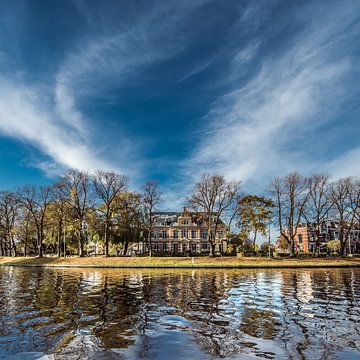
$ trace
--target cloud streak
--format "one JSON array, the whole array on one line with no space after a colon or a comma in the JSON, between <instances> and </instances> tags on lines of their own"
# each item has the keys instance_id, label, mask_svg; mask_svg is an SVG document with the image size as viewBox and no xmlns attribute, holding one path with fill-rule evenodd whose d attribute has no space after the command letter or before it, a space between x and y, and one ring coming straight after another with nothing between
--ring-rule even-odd
<instances>
[{"instance_id":1,"label":"cloud streak","mask_svg":"<svg viewBox=\"0 0 360 360\"><path fill-rule=\"evenodd\" d=\"M81 109L81 104L88 103L95 99L104 99L108 90L113 86L119 87L126 82L127 75L149 65L173 56L182 50L175 41L180 39L178 28L191 11L202 5L200 1L176 9L171 2L156 6L140 16L135 22L114 31L105 27L98 31L89 30L89 34L67 51L56 72L49 78L54 80L46 84L25 85L25 80L7 74L0 77L0 133L31 144L39 149L51 159L45 162L41 160L36 165L50 175L69 167L91 170L99 168L130 172L134 170L133 163L138 151L135 139L131 140L118 133L116 141L120 145L106 144L100 148L94 138L101 135L102 139L106 136L100 120L85 115ZM114 166L114 160L107 160L117 152L119 152ZM141 166L141 161L138 156L136 163L137 168ZM158 17L165 17L166 21L159 23ZM111 146L111 155L108 151Z\"/></svg>"},{"instance_id":2,"label":"cloud streak","mask_svg":"<svg viewBox=\"0 0 360 360\"><path fill-rule=\"evenodd\" d=\"M51 109L51 104L45 90L41 91L40 89L25 85L18 82L11 81L3 77L0 80L0 131L2 134L34 145L54 160L62 169L65 167L86 169L93 170L97 168L111 168L111 165L100 159L98 155L92 148L87 139L83 137L82 133L75 130L59 118L55 117ZM44 162L38 163L43 170L50 169ZM52 173L55 171L52 166Z\"/></svg>"},{"instance_id":3,"label":"cloud streak","mask_svg":"<svg viewBox=\"0 0 360 360\"><path fill-rule=\"evenodd\" d=\"M249 81L219 99L203 121L206 131L202 136L203 140L186 163L189 173L200 171L220 171L230 178L239 178L248 182L261 183L269 176L297 169L307 172L321 168L327 170L332 159L318 159L307 155L309 148L315 148L319 144L306 142L307 132L315 132L340 113L345 102L352 94L348 92L350 75L357 71L358 63L347 52L347 38L360 29L356 24L356 18L359 11L359 3L351 2L342 2L327 8L303 7L299 14L308 21L300 32L294 37L291 46L283 49L279 56L263 58L260 71ZM253 58L266 39L258 39L245 48L238 51L233 60L231 70L232 74L243 70L242 66ZM345 173L354 172L354 156L343 155L341 161L351 162L343 168ZM340 47L342 54L337 54ZM318 138L320 144L321 133Z\"/></svg>"}]
</instances>

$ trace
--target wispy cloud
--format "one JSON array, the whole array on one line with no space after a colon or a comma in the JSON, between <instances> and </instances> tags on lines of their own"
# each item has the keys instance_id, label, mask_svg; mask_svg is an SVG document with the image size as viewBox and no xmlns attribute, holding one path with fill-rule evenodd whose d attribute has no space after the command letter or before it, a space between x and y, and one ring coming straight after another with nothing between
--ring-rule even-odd
<instances>
[{"instance_id":1,"label":"wispy cloud","mask_svg":"<svg viewBox=\"0 0 360 360\"><path fill-rule=\"evenodd\" d=\"M230 178L239 178L249 182L263 182L266 177L297 169L307 172L319 167L326 169L330 159L322 159L307 156L308 148L316 148L317 143L309 143L304 135L310 130L314 132L342 111L342 106L347 98L354 95L348 92L352 74L358 71L358 64L347 51L347 38L352 36L360 29L356 22L360 7L359 2L341 2L334 5L303 7L297 15L307 21L292 39L291 45L283 49L279 55L263 58L261 69L247 84L239 84L238 88L220 98L202 121L206 130L202 135L203 140L194 152L192 159L186 162L190 173L201 171L220 171ZM261 43L261 39L238 51L232 63L231 71L241 71L243 64L254 57ZM353 162L355 157L345 155L342 160ZM345 168L350 172L355 164L348 164ZM324 142L319 134L318 141L320 145Z\"/></svg>"},{"instance_id":2,"label":"wispy cloud","mask_svg":"<svg viewBox=\"0 0 360 360\"><path fill-rule=\"evenodd\" d=\"M17 69L13 69L12 73L8 72L0 78L0 133L34 145L51 159L45 162L41 159L36 165L51 176L58 169L70 167L92 170L98 168L115 169L130 172L134 170L133 163L138 151L135 141L118 134L116 143L100 145L93 139L97 137L106 137L101 121L83 113L80 104L89 103L95 98L103 98L108 90L115 85L119 88L129 73L134 73L141 68L172 56L182 50L178 43L182 35L177 31L183 19L195 8L201 5L201 1L175 8L175 2L159 4L140 16L136 21L118 29L100 28L96 24L96 31L91 31L77 43L68 49L54 74L48 77L50 83L26 85L26 81L21 77L13 76ZM80 11L88 11L84 6L79 6ZM136 167L142 166L138 156ZM117 151L116 165L112 158ZM158 18L165 18L165 21L159 22ZM90 26L95 24L89 20ZM84 14L89 18L89 14Z\"/></svg>"},{"instance_id":3,"label":"wispy cloud","mask_svg":"<svg viewBox=\"0 0 360 360\"><path fill-rule=\"evenodd\" d=\"M51 109L51 102L45 89L35 88L23 84L18 81L14 82L3 77L0 80L0 132L5 135L33 144L55 161L59 166L79 168L92 170L100 167L111 168L109 164L99 158L99 157L88 142L79 131L75 131L59 118L55 117ZM45 170L44 162L38 164Z\"/></svg>"}]
</instances>

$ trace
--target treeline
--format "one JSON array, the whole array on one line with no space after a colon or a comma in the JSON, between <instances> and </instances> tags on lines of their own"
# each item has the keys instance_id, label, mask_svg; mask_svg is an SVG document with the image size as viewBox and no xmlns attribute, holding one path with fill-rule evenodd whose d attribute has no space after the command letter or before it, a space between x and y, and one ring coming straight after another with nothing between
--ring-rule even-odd
<instances>
[{"instance_id":1,"label":"treeline","mask_svg":"<svg viewBox=\"0 0 360 360\"><path fill-rule=\"evenodd\" d=\"M232 235L243 243L252 243L252 251L256 251L256 242L258 234L266 235L270 225L276 226L291 255L296 255L296 238L298 234L298 229L301 224L308 224L315 232L316 247L320 248L321 226L327 221L331 221L336 224L339 233L340 255L344 255L346 251L346 245L350 243L352 231L360 228L360 182L358 178L348 177L332 181L328 175L322 174L317 174L310 176L302 176L297 171L282 177L277 177L272 180L265 195L244 194L241 191L239 182L225 180L223 176L215 175L203 175L201 179L194 187L192 195L188 199L189 204L198 209L207 212L210 220L210 214L214 214L213 221L215 227L221 217L228 220L229 229L234 223L238 233ZM208 225L208 240L214 247L214 241L210 236L211 225L209 221Z\"/></svg>"},{"instance_id":2,"label":"treeline","mask_svg":"<svg viewBox=\"0 0 360 360\"><path fill-rule=\"evenodd\" d=\"M20 187L14 191L1 191L0 196L0 255L5 256L11 256L35 254L41 257L45 253L57 253L58 256L76 253L80 256L85 256L85 247L89 240L101 244L102 252L105 256L109 256L109 245L122 245L125 254L129 243L147 239L151 222L152 213L160 199L160 194L156 182L148 182L143 188L142 193L133 192L128 190L128 177L114 172L98 170L93 174L84 171L70 170L58 179L54 184L47 186L28 185Z\"/></svg>"},{"instance_id":3,"label":"treeline","mask_svg":"<svg viewBox=\"0 0 360 360\"><path fill-rule=\"evenodd\" d=\"M319 174L308 177L301 176L299 173L295 172L284 177L274 178L270 186L270 192L274 205L274 222L279 228L280 235L285 241L292 255L295 255L295 239L297 235L297 229L301 223L309 224L315 232L315 236L316 246L319 247L320 243L321 226L327 221L331 221L335 223L338 229L340 246L339 251L340 255L344 255L346 251L346 246L351 242L351 233L356 229L360 230L360 182L358 178L348 177L331 181L329 175Z\"/></svg>"},{"instance_id":4,"label":"treeline","mask_svg":"<svg viewBox=\"0 0 360 360\"><path fill-rule=\"evenodd\" d=\"M42 257L44 252L59 255L74 254L83 255L97 252L97 247L89 249L88 243L99 245L99 253L107 256L111 253L126 254L129 244L141 241L147 244L150 257L152 252L151 235L154 229L153 214L158 208L161 198L157 182L147 182L142 188L141 192L130 191L128 186L129 180L127 176L113 172L99 170L92 174L84 171L70 170L49 186L25 185L13 191L0 191L0 256L12 256L34 254ZM321 226L325 221L330 220L337 224L339 232L340 254L344 255L346 245L350 240L351 231L360 227L360 183L358 179L349 177L331 181L329 176L321 174L305 177L296 172L273 179L266 195L244 194L239 181L228 181L221 175L204 174L194 186L185 203L193 210L202 213L203 226L207 229L207 239L210 245L210 256L215 254L215 236L224 220L229 229L236 229L235 237L252 244L254 252L258 234L266 235L270 224L277 226L281 237L293 256L296 251L295 242L298 227L305 222L315 229L318 246L320 241Z\"/></svg>"}]
</instances>

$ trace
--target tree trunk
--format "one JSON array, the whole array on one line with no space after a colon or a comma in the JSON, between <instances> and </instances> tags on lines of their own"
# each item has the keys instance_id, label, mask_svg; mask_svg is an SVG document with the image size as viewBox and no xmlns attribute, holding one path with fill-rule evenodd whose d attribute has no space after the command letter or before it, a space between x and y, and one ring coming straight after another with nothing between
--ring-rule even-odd
<instances>
[{"instance_id":1,"label":"tree trunk","mask_svg":"<svg viewBox=\"0 0 360 360\"><path fill-rule=\"evenodd\" d=\"M12 242L13 254L14 257L17 257L18 253L17 255L17 250L14 238L12 235L10 235L11 241Z\"/></svg>"},{"instance_id":2,"label":"tree trunk","mask_svg":"<svg viewBox=\"0 0 360 360\"><path fill-rule=\"evenodd\" d=\"M256 250L256 245L257 231L255 230L253 242L253 251L255 254Z\"/></svg>"},{"instance_id":3,"label":"tree trunk","mask_svg":"<svg viewBox=\"0 0 360 360\"><path fill-rule=\"evenodd\" d=\"M57 239L57 247L58 257L61 257L61 235L62 231L61 226L58 228Z\"/></svg>"},{"instance_id":4,"label":"tree trunk","mask_svg":"<svg viewBox=\"0 0 360 360\"><path fill-rule=\"evenodd\" d=\"M124 251L123 255L126 256L127 254L129 242L127 241L125 241L124 244Z\"/></svg>"},{"instance_id":5,"label":"tree trunk","mask_svg":"<svg viewBox=\"0 0 360 360\"><path fill-rule=\"evenodd\" d=\"M152 245L151 234L151 230L149 230L148 241L149 253L149 257L152 257Z\"/></svg>"},{"instance_id":6,"label":"tree trunk","mask_svg":"<svg viewBox=\"0 0 360 360\"><path fill-rule=\"evenodd\" d=\"M340 245L339 254L340 256L344 256L345 254L345 249L346 245L345 241L341 240L340 241Z\"/></svg>"},{"instance_id":7,"label":"tree trunk","mask_svg":"<svg viewBox=\"0 0 360 360\"><path fill-rule=\"evenodd\" d=\"M83 257L84 256L83 245L82 236L80 236L79 239L78 248L79 246L79 257Z\"/></svg>"},{"instance_id":8,"label":"tree trunk","mask_svg":"<svg viewBox=\"0 0 360 360\"><path fill-rule=\"evenodd\" d=\"M109 227L106 219L105 226L105 253L105 257L108 257L109 255Z\"/></svg>"},{"instance_id":9,"label":"tree trunk","mask_svg":"<svg viewBox=\"0 0 360 360\"><path fill-rule=\"evenodd\" d=\"M215 242L211 241L210 242L210 252L209 256L212 257L216 256L215 255L215 244L216 246Z\"/></svg>"},{"instance_id":10,"label":"tree trunk","mask_svg":"<svg viewBox=\"0 0 360 360\"><path fill-rule=\"evenodd\" d=\"M86 239L85 231L84 226L84 225L82 225L80 230L79 243L79 256L81 257L85 256L84 250L84 246ZM81 223L83 224L83 222Z\"/></svg>"},{"instance_id":11,"label":"tree trunk","mask_svg":"<svg viewBox=\"0 0 360 360\"><path fill-rule=\"evenodd\" d=\"M38 255L39 257L43 257L43 252L42 239L42 235L41 233L38 241Z\"/></svg>"},{"instance_id":12,"label":"tree trunk","mask_svg":"<svg viewBox=\"0 0 360 360\"><path fill-rule=\"evenodd\" d=\"M293 257L295 256L295 243L294 238L291 238L290 249L290 256Z\"/></svg>"}]
</instances>

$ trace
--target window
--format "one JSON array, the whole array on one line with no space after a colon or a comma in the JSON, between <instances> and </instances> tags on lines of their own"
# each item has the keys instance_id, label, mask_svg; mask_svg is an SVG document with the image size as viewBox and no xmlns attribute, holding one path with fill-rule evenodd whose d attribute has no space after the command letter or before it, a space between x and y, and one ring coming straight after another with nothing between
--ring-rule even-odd
<instances>
[{"instance_id":1,"label":"window","mask_svg":"<svg viewBox=\"0 0 360 360\"><path fill-rule=\"evenodd\" d=\"M191 232L192 236L193 239L197 238L197 234L196 230L192 230Z\"/></svg>"},{"instance_id":2,"label":"window","mask_svg":"<svg viewBox=\"0 0 360 360\"><path fill-rule=\"evenodd\" d=\"M196 244L191 244L191 252L196 252Z\"/></svg>"},{"instance_id":3,"label":"window","mask_svg":"<svg viewBox=\"0 0 360 360\"><path fill-rule=\"evenodd\" d=\"M167 232L168 231L164 230L162 232L162 236L165 240L167 237Z\"/></svg>"},{"instance_id":4,"label":"window","mask_svg":"<svg viewBox=\"0 0 360 360\"><path fill-rule=\"evenodd\" d=\"M173 238L176 238L177 240L178 236L178 230L176 229L177 230L173 230Z\"/></svg>"},{"instance_id":5,"label":"window","mask_svg":"<svg viewBox=\"0 0 360 360\"><path fill-rule=\"evenodd\" d=\"M207 239L207 232L208 231L204 230L202 231L201 232L201 238L203 239Z\"/></svg>"},{"instance_id":6,"label":"window","mask_svg":"<svg viewBox=\"0 0 360 360\"><path fill-rule=\"evenodd\" d=\"M301 242L302 244L303 240L302 234L298 234L298 240L300 244Z\"/></svg>"},{"instance_id":7,"label":"window","mask_svg":"<svg viewBox=\"0 0 360 360\"><path fill-rule=\"evenodd\" d=\"M182 238L187 238L187 230L182 230Z\"/></svg>"},{"instance_id":8,"label":"window","mask_svg":"<svg viewBox=\"0 0 360 360\"><path fill-rule=\"evenodd\" d=\"M206 243L202 243L202 249L204 250L208 250L209 249L209 245L206 241Z\"/></svg>"}]
</instances>

